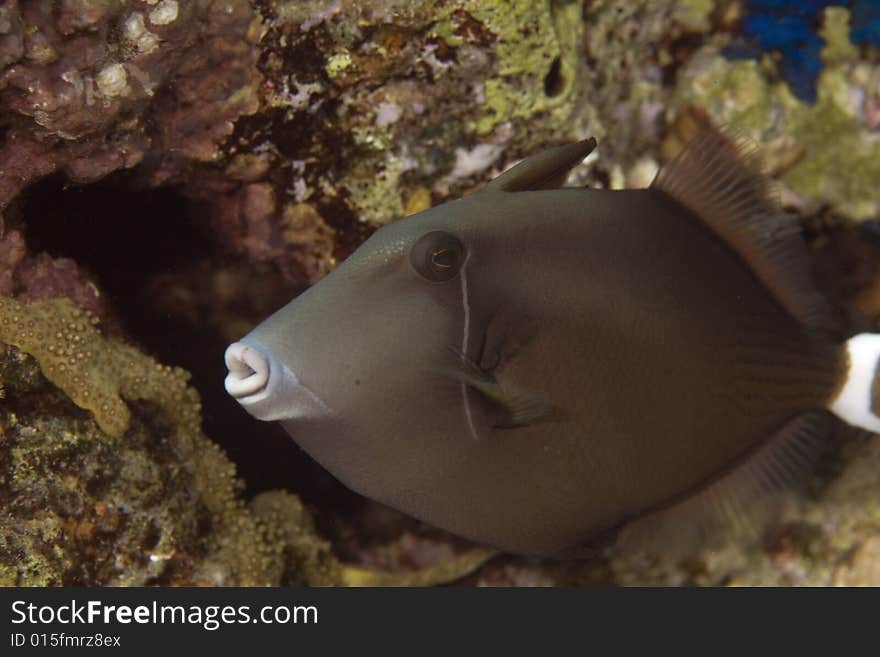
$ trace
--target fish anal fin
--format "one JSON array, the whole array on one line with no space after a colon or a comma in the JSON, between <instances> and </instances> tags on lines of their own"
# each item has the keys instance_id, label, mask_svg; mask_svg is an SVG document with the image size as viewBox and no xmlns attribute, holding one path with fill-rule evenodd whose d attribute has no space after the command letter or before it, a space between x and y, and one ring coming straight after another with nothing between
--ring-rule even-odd
<instances>
[{"instance_id":1,"label":"fish anal fin","mask_svg":"<svg viewBox=\"0 0 880 657\"><path fill-rule=\"evenodd\" d=\"M617 535L615 548L627 551L637 550L682 556L719 539L745 535L752 539L758 538L776 517L785 498L784 494L805 483L829 445L834 428L834 418L825 411L815 411L796 416L737 465L686 498L639 517L623 526Z\"/></svg>"},{"instance_id":2,"label":"fish anal fin","mask_svg":"<svg viewBox=\"0 0 880 657\"><path fill-rule=\"evenodd\" d=\"M482 191L501 191L510 192L557 188L563 184L570 170L594 150L597 142L593 137L582 141L551 148L527 158L507 171L499 175L485 186Z\"/></svg>"},{"instance_id":3,"label":"fish anal fin","mask_svg":"<svg viewBox=\"0 0 880 657\"><path fill-rule=\"evenodd\" d=\"M832 309L813 283L809 255L796 218L782 211L775 200L771 180L762 173L756 145L727 127L721 131L705 120L699 132L672 161L661 168L652 184L652 189L662 192L687 208L735 251L745 262L770 293L789 314L808 328L834 335L838 330Z\"/></svg>"}]
</instances>

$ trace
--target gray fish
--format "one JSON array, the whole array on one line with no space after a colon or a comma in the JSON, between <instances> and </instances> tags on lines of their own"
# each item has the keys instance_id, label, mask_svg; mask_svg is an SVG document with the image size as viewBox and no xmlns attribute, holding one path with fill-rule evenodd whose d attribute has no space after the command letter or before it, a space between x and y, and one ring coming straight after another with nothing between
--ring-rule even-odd
<instances>
[{"instance_id":1,"label":"gray fish","mask_svg":"<svg viewBox=\"0 0 880 657\"><path fill-rule=\"evenodd\" d=\"M755 505L759 496L790 485L809 472L838 418L873 431L880 430L875 373L880 336L865 333L848 341L840 335L827 302L813 286L806 249L794 220L773 206L766 181L742 143L708 128L659 173L650 189L618 191L559 188L569 171L595 147L594 139L550 149L513 167L478 192L383 227L329 275L227 349L227 391L258 419L279 421L302 448L353 490L464 537L517 554L572 556L609 534L629 535L699 524Z\"/></svg>"}]
</instances>

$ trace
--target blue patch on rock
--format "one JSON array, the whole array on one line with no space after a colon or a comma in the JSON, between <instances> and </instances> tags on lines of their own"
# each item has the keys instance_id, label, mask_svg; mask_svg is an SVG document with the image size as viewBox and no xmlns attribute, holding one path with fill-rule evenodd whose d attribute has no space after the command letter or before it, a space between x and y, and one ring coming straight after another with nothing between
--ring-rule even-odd
<instances>
[{"instance_id":1,"label":"blue patch on rock","mask_svg":"<svg viewBox=\"0 0 880 657\"><path fill-rule=\"evenodd\" d=\"M860 0L852 3L851 16L852 29L851 38L854 44L862 46L880 46L880 0Z\"/></svg>"},{"instance_id":2,"label":"blue patch on rock","mask_svg":"<svg viewBox=\"0 0 880 657\"><path fill-rule=\"evenodd\" d=\"M861 46L880 46L880 0L745 0L745 15L742 23L743 40L728 47L723 54L732 59L755 58L766 52L777 52L781 57L779 67L780 73L797 96L812 103L816 100L816 81L824 65L819 55L825 43L818 33L822 18L822 11L829 6L843 6L851 10L851 38L854 44Z\"/></svg>"}]
</instances>

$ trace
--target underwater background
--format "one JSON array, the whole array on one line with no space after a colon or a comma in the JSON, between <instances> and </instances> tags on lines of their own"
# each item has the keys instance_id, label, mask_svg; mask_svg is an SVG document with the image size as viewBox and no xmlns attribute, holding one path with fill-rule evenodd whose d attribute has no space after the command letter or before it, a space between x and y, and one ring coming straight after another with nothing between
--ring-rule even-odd
<instances>
[{"instance_id":1,"label":"underwater background","mask_svg":"<svg viewBox=\"0 0 880 657\"><path fill-rule=\"evenodd\" d=\"M350 493L302 452L280 428L252 420L223 390L223 348L333 268L380 225L472 191L518 159L549 146L595 135L600 145L567 183L603 188L645 187L703 121L734 126L761 146L763 166L779 183L781 203L801 217L820 283L858 331L876 327L880 302L880 0L508 0L366 1L318 0L3 0L0 4L0 585L283 585L461 583L471 585L717 584L880 584L880 442L850 434L768 536L666 559L627 554L570 562L544 562L493 554Z\"/></svg>"}]
</instances>

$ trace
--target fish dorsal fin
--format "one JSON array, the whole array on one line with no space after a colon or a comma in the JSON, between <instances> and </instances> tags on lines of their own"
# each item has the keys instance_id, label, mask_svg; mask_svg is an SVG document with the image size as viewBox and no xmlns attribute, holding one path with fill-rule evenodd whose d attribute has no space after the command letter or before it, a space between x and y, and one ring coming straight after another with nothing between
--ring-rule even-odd
<instances>
[{"instance_id":1,"label":"fish dorsal fin","mask_svg":"<svg viewBox=\"0 0 880 657\"><path fill-rule=\"evenodd\" d=\"M746 263L775 299L789 314L808 328L830 334L835 333L837 329L831 307L813 283L809 255L796 218L783 212L773 198L771 181L761 173L755 146L749 141L728 130L721 131L712 127L705 127L676 158L662 168L652 184L652 189L661 191L686 207L729 245Z\"/></svg>"},{"instance_id":2,"label":"fish dorsal fin","mask_svg":"<svg viewBox=\"0 0 880 657\"><path fill-rule=\"evenodd\" d=\"M828 447L835 426L833 416L823 411L815 411L796 416L737 465L689 496L636 519L623 527L617 536L617 547L624 550L639 549L674 555L705 545L708 541L733 534L745 534L755 539L773 519L785 492L805 482Z\"/></svg>"},{"instance_id":3,"label":"fish dorsal fin","mask_svg":"<svg viewBox=\"0 0 880 657\"><path fill-rule=\"evenodd\" d=\"M597 141L593 138L548 149L536 155L527 158L507 171L499 175L484 187L482 191L505 191L510 192L557 188L563 184L570 170L594 150Z\"/></svg>"}]
</instances>

